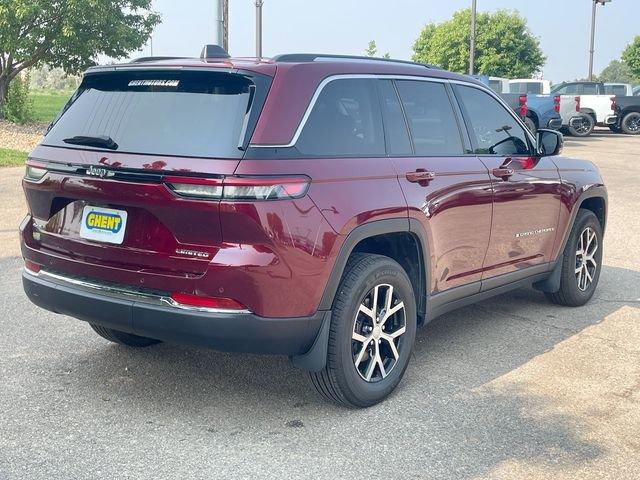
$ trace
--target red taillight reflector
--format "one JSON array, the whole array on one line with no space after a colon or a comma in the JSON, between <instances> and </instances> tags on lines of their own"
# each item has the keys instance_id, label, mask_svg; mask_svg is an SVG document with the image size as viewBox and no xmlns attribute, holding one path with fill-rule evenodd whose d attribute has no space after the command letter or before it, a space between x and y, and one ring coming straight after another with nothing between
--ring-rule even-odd
<instances>
[{"instance_id":1,"label":"red taillight reflector","mask_svg":"<svg viewBox=\"0 0 640 480\"><path fill-rule=\"evenodd\" d=\"M614 96L610 97L611 103L611 110L615 112L616 108L616 98L617 97Z\"/></svg>"},{"instance_id":2,"label":"red taillight reflector","mask_svg":"<svg viewBox=\"0 0 640 480\"><path fill-rule=\"evenodd\" d=\"M554 96L554 111L557 113L561 112L560 111L560 103L561 99L560 96Z\"/></svg>"},{"instance_id":3,"label":"red taillight reflector","mask_svg":"<svg viewBox=\"0 0 640 480\"><path fill-rule=\"evenodd\" d=\"M39 273L41 269L41 265L35 263L29 260L25 259L25 268L31 272L35 273Z\"/></svg>"},{"instance_id":4,"label":"red taillight reflector","mask_svg":"<svg viewBox=\"0 0 640 480\"><path fill-rule=\"evenodd\" d=\"M581 107L580 102L581 104L581 97L579 96L577 96L573 99L576 101L576 112L580 112Z\"/></svg>"},{"instance_id":5,"label":"red taillight reflector","mask_svg":"<svg viewBox=\"0 0 640 480\"><path fill-rule=\"evenodd\" d=\"M521 117L525 117L527 114L528 109L527 106L527 96L525 95L520 95L519 97L519 101L520 109L519 109Z\"/></svg>"},{"instance_id":6,"label":"red taillight reflector","mask_svg":"<svg viewBox=\"0 0 640 480\"><path fill-rule=\"evenodd\" d=\"M181 305L190 307L231 310L246 310L246 307L235 300L223 297L206 297L183 293L175 292L171 294L171 299L175 302Z\"/></svg>"}]
</instances>

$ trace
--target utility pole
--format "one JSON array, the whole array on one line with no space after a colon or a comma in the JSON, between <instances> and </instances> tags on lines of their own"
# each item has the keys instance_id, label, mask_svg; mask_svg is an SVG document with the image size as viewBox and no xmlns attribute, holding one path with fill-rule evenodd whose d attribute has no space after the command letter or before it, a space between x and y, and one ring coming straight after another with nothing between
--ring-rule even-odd
<instances>
[{"instance_id":1,"label":"utility pole","mask_svg":"<svg viewBox=\"0 0 640 480\"><path fill-rule=\"evenodd\" d=\"M591 31L591 35L589 55L589 81L593 81L593 61L594 55L595 33L595 29L596 15L597 5L600 4L604 6L605 4L610 2L612 0L593 0L592 10Z\"/></svg>"},{"instance_id":2,"label":"utility pole","mask_svg":"<svg viewBox=\"0 0 640 480\"><path fill-rule=\"evenodd\" d=\"M472 0L471 15L470 38L470 46L469 69L469 74L472 75L474 74L475 48L476 32L476 0Z\"/></svg>"},{"instance_id":3,"label":"utility pole","mask_svg":"<svg viewBox=\"0 0 640 480\"><path fill-rule=\"evenodd\" d=\"M223 4L223 0L214 0L214 32L213 43L217 45L222 46L224 41L224 29L223 10L224 12Z\"/></svg>"},{"instance_id":4,"label":"utility pole","mask_svg":"<svg viewBox=\"0 0 640 480\"><path fill-rule=\"evenodd\" d=\"M261 59L262 55L262 12L263 0L255 0L256 12L256 57Z\"/></svg>"},{"instance_id":5,"label":"utility pole","mask_svg":"<svg viewBox=\"0 0 640 480\"><path fill-rule=\"evenodd\" d=\"M223 39L222 46L225 51L229 52L229 0L223 0Z\"/></svg>"}]
</instances>

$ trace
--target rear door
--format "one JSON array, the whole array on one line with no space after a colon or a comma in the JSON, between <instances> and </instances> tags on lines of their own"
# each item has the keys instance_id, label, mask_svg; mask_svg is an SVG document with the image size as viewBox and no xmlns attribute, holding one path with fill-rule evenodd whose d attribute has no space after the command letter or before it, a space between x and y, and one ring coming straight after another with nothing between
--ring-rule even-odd
<instances>
[{"instance_id":1,"label":"rear door","mask_svg":"<svg viewBox=\"0 0 640 480\"><path fill-rule=\"evenodd\" d=\"M459 286L473 284L470 290L479 291L482 265L489 241L491 218L491 184L487 169L477 157L466 153L467 147L458 117L451 100L449 85L438 81L398 80L381 80L379 84L384 116L388 151L398 172L399 180L408 203L409 216L422 222L429 239L430 294L436 294ZM465 294L474 292L466 289Z\"/></svg>"},{"instance_id":2,"label":"rear door","mask_svg":"<svg viewBox=\"0 0 640 480\"><path fill-rule=\"evenodd\" d=\"M542 266L549 261L555 238L560 208L560 180L558 170L550 157L535 158L531 138L512 113L484 89L473 86L454 85L455 90L470 134L474 152L490 172L494 193L491 238L484 266L483 285L485 289L485 280L520 271L535 266ZM502 280L487 282L487 286L497 286ZM510 277L502 277L506 284Z\"/></svg>"}]
</instances>

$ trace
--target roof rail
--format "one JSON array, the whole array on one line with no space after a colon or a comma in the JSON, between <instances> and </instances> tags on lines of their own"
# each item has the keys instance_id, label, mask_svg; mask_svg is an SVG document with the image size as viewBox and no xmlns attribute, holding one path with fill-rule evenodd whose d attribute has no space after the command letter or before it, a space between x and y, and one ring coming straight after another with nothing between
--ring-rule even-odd
<instances>
[{"instance_id":1,"label":"roof rail","mask_svg":"<svg viewBox=\"0 0 640 480\"><path fill-rule=\"evenodd\" d=\"M434 68L438 69L439 67L433 65L414 62L413 61L403 60L364 56L350 55L316 54L298 53L294 53L292 54L283 54L273 57L272 60L276 62L293 63L303 63L319 61L342 61L355 60L360 61L383 62L412 65L429 68Z\"/></svg>"},{"instance_id":2,"label":"roof rail","mask_svg":"<svg viewBox=\"0 0 640 480\"><path fill-rule=\"evenodd\" d=\"M142 63L154 61L170 60L174 60L185 59L188 57L166 56L150 56L148 57L141 57L131 60L130 63Z\"/></svg>"}]
</instances>

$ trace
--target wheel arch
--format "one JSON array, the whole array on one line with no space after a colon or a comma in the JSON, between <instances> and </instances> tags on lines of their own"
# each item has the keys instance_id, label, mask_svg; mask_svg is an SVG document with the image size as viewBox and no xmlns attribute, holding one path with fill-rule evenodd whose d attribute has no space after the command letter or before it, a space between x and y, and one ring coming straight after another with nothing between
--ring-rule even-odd
<instances>
[{"instance_id":1,"label":"wheel arch","mask_svg":"<svg viewBox=\"0 0 640 480\"><path fill-rule=\"evenodd\" d=\"M349 257L354 253L369 253L385 255L395 260L405 269L414 289L419 322L423 321L426 310L426 294L429 276L427 236L421 224L416 219L402 218L373 221L359 226L348 234L340 249L319 305L319 310L327 310L331 309Z\"/></svg>"}]
</instances>

